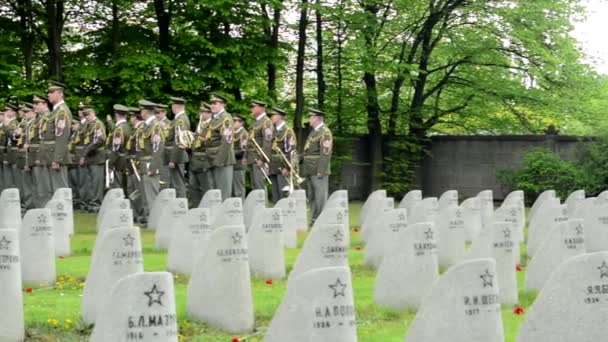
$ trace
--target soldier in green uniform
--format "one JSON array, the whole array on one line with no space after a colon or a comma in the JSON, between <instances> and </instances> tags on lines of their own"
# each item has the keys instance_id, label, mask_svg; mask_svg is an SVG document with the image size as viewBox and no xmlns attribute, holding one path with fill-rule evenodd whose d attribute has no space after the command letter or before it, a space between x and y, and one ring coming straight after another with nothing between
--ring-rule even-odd
<instances>
[{"instance_id":1,"label":"soldier in green uniform","mask_svg":"<svg viewBox=\"0 0 608 342\"><path fill-rule=\"evenodd\" d=\"M178 97L171 97L172 103L172 110L174 117L171 132L166 136L165 145L166 154L168 157L168 164L170 187L175 189L177 198L186 198L185 171L186 164L188 161L187 147L185 141L182 141L184 132L190 131L191 127L189 119L185 112L185 108L186 100Z\"/></svg>"},{"instance_id":2,"label":"soldier in green uniform","mask_svg":"<svg viewBox=\"0 0 608 342\"><path fill-rule=\"evenodd\" d=\"M128 107L131 114L130 121L133 128L132 133L128 139L126 144L127 156L127 175L128 173L127 188L128 198L132 201L133 213L135 223L145 224L148 218L144 216L143 207L143 196L140 191L142 180L137 167L138 158L142 153L141 149L138 148L137 141L139 141L139 137L143 136L145 125L139 108Z\"/></svg>"},{"instance_id":3,"label":"soldier in green uniform","mask_svg":"<svg viewBox=\"0 0 608 342\"><path fill-rule=\"evenodd\" d=\"M122 188L126 193L127 189L127 173L129 167L127 157L127 142L129 141L131 134L131 129L127 120L127 116L130 111L128 107L120 104L117 104L113 106L116 122L113 131L107 136L109 137L107 146L108 152L108 165L114 176L114 180L110 186L116 188Z\"/></svg>"},{"instance_id":4,"label":"soldier in green uniform","mask_svg":"<svg viewBox=\"0 0 608 342\"><path fill-rule=\"evenodd\" d=\"M53 194L58 188L68 188L67 169L67 165L70 161L68 150L68 146L71 133L72 115L70 110L64 101L64 93L65 85L58 82L50 81L48 89L48 97L49 101L53 106L51 114L48 119L44 124L41 132L42 140L41 153L44 165L49 166L50 181Z\"/></svg>"},{"instance_id":5,"label":"soldier in green uniform","mask_svg":"<svg viewBox=\"0 0 608 342\"><path fill-rule=\"evenodd\" d=\"M6 145L6 136L4 133L3 124L4 126L5 115L4 113L5 109L1 109L3 110L0 110L0 193L5 189L4 182L4 164Z\"/></svg>"},{"instance_id":6,"label":"soldier in green uniform","mask_svg":"<svg viewBox=\"0 0 608 342\"><path fill-rule=\"evenodd\" d=\"M13 167L16 161L16 141L14 138L14 133L19 123L16 117L18 108L12 104L7 104L3 126L4 135L6 140L6 144L3 168L4 184L5 188L13 188L17 187L15 179Z\"/></svg>"},{"instance_id":7,"label":"soldier in green uniform","mask_svg":"<svg viewBox=\"0 0 608 342\"><path fill-rule=\"evenodd\" d=\"M233 196L242 198L244 201L246 194L245 184L246 168L246 161L245 156L248 143L248 133L245 127L246 123L246 119L240 115L234 115L234 143L233 141L236 164L235 162L233 173Z\"/></svg>"},{"instance_id":8,"label":"soldier in green uniform","mask_svg":"<svg viewBox=\"0 0 608 342\"><path fill-rule=\"evenodd\" d=\"M289 183L288 179L290 171L288 166L281 154L291 162L297 143L295 133L292 128L288 127L285 121L286 111L278 108L273 108L271 112L271 117L274 127L274 137L272 145L272 153L270 167L270 178L272 182L272 197L275 204L282 198L286 197L287 192L284 190L289 189Z\"/></svg>"},{"instance_id":9,"label":"soldier in green uniform","mask_svg":"<svg viewBox=\"0 0 608 342\"><path fill-rule=\"evenodd\" d=\"M274 135L274 129L271 121L266 114L266 103L259 101L252 101L251 106L251 112L255 118L249 132L249 147L247 153L247 164L252 165L251 176L252 190L265 189L269 170L268 169L269 165L262 155L255 147L252 141L255 141L269 159L271 155L272 142Z\"/></svg>"},{"instance_id":10,"label":"soldier in green uniform","mask_svg":"<svg viewBox=\"0 0 608 342\"><path fill-rule=\"evenodd\" d=\"M82 210L86 210L86 204L84 200L86 196L87 178L86 168L80 165L80 161L84 154L85 145L84 138L88 129L88 122L85 117L84 111L92 107L88 104L80 103L78 111L78 120L74 120L72 126L73 131L70 139L73 151L71 157L73 163L69 164L74 173L74 187L72 187L75 208Z\"/></svg>"},{"instance_id":11,"label":"soldier in green uniform","mask_svg":"<svg viewBox=\"0 0 608 342\"><path fill-rule=\"evenodd\" d=\"M160 124L162 128L163 132L163 136L165 140L165 146L174 146L174 137L172 133L173 129L173 124L171 120L167 116L167 110L168 106L163 104L155 104L155 116L157 120ZM169 151L165 148L163 154L162 159L162 163L160 171L160 189L170 187L170 179L168 163L169 163Z\"/></svg>"},{"instance_id":12,"label":"soldier in green uniform","mask_svg":"<svg viewBox=\"0 0 608 342\"><path fill-rule=\"evenodd\" d=\"M104 175L105 159L105 148L104 148L106 137L105 125L101 120L97 118L94 108L86 108L83 112L87 121L87 129L84 134L84 146L83 154L80 158L79 163L82 171L84 167L86 183L83 201L85 210L89 212L97 212L101 205L103 198L105 179Z\"/></svg>"},{"instance_id":13,"label":"soldier in green uniform","mask_svg":"<svg viewBox=\"0 0 608 342\"><path fill-rule=\"evenodd\" d=\"M27 153L26 143L27 121L26 115L30 109L31 104L20 102L18 114L20 119L16 129L13 134L16 149L15 152L15 163L13 166L13 176L15 180L16 186L19 189L20 193L21 206L22 210L26 210L31 201L31 189L24 186L25 178L25 169Z\"/></svg>"},{"instance_id":14,"label":"soldier in green uniform","mask_svg":"<svg viewBox=\"0 0 608 342\"><path fill-rule=\"evenodd\" d=\"M33 105L28 103L24 109L24 121L26 121L24 134L22 135L23 141L22 147L24 155L23 174L23 186L24 208L26 211L40 206L40 200L36 193L36 185L32 170L38 157L39 150L38 121L37 115L33 108Z\"/></svg>"},{"instance_id":15,"label":"soldier in green uniform","mask_svg":"<svg viewBox=\"0 0 608 342\"><path fill-rule=\"evenodd\" d=\"M312 207L312 218L314 222L322 211L328 196L328 181L330 173L330 165L333 147L333 139L331 131L324 123L325 112L315 109L309 109L309 121L311 129L304 146L303 154L302 175L306 181L308 200Z\"/></svg>"},{"instance_id":16,"label":"soldier in green uniform","mask_svg":"<svg viewBox=\"0 0 608 342\"><path fill-rule=\"evenodd\" d=\"M210 106L203 102L200 106L199 112L200 118L195 133L195 137L192 149L192 158L190 162L190 176L189 180L190 194L190 203L191 207L197 207L206 191L212 189L213 183L213 179L210 170L210 164L206 149L207 145L209 141L211 132L209 126L212 115Z\"/></svg>"},{"instance_id":17,"label":"soldier in green uniform","mask_svg":"<svg viewBox=\"0 0 608 342\"><path fill-rule=\"evenodd\" d=\"M41 141L42 141L41 130L42 123L50 117L49 105L46 97L39 94L34 94L32 101L37 117L35 128L35 132L32 133L33 137L30 143L30 157L33 181L35 187L33 192L34 194L34 203L37 208L44 208L47 202L51 200L52 194L50 180L48 172L42 162L42 156L40 155Z\"/></svg>"},{"instance_id":18,"label":"soldier in green uniform","mask_svg":"<svg viewBox=\"0 0 608 342\"><path fill-rule=\"evenodd\" d=\"M141 113L145 123L142 133L137 136L136 146L138 149L137 159L139 163L139 173L142 179L140 191L143 196L143 212L146 218L149 216L149 210L160 190L160 170L163 164L164 138L163 130L160 123L154 115L156 105L150 101L140 100L139 104L142 108Z\"/></svg>"},{"instance_id":19,"label":"soldier in green uniform","mask_svg":"<svg viewBox=\"0 0 608 342\"><path fill-rule=\"evenodd\" d=\"M233 171L233 166L235 163L235 158L233 144L233 121L232 116L224 109L228 99L218 94L212 94L210 101L210 105L212 112L212 118L209 127L210 132L206 135L209 137L206 149L210 164L210 170L213 180L213 189L217 189L221 190L222 198L226 198L230 197L232 193Z\"/></svg>"}]
</instances>

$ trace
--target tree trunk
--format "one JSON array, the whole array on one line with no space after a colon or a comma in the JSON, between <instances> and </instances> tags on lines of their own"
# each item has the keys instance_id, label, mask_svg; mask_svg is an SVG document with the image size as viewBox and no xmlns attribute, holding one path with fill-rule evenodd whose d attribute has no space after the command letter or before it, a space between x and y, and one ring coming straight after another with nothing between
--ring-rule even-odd
<instances>
[{"instance_id":1,"label":"tree trunk","mask_svg":"<svg viewBox=\"0 0 608 342\"><path fill-rule=\"evenodd\" d=\"M336 50L337 50L336 62L337 84L337 106L336 110L337 124L337 129L340 134L344 134L344 129L342 120L343 110L343 73L342 69L343 57L343 46L344 22L343 18L344 4L344 0L341 0L339 4L339 16L338 23L336 40L337 44Z\"/></svg>"},{"instance_id":2,"label":"tree trunk","mask_svg":"<svg viewBox=\"0 0 608 342\"><path fill-rule=\"evenodd\" d=\"M279 53L278 54L279 46L279 33L281 13L281 4L276 4L273 11L272 25L265 28L266 33L268 37L268 45L272 52L273 58L271 58L267 64L267 81L268 95L272 100L276 101L277 97L276 81L277 73L277 66L276 59L278 59ZM268 23L270 20L269 16L264 4L262 6L265 17Z\"/></svg>"},{"instance_id":3,"label":"tree trunk","mask_svg":"<svg viewBox=\"0 0 608 342\"><path fill-rule=\"evenodd\" d=\"M112 36L112 61L115 63L118 59L119 50L120 42L120 20L119 13L118 0L112 0L112 24L111 28Z\"/></svg>"},{"instance_id":4,"label":"tree trunk","mask_svg":"<svg viewBox=\"0 0 608 342\"><path fill-rule=\"evenodd\" d=\"M325 100L326 86L324 78L324 67L323 44L323 31L322 14L321 7L322 5L321 0L316 0L316 23L317 57L317 105L320 110L324 110L325 104Z\"/></svg>"},{"instance_id":5,"label":"tree trunk","mask_svg":"<svg viewBox=\"0 0 608 342\"><path fill-rule=\"evenodd\" d=\"M64 19L64 0L46 0L45 6L47 17L47 45L49 53L49 74L50 78L61 81L63 81L63 63L64 65L62 50L62 38Z\"/></svg>"},{"instance_id":6,"label":"tree trunk","mask_svg":"<svg viewBox=\"0 0 608 342\"><path fill-rule=\"evenodd\" d=\"M303 123L302 121L304 112L304 69L305 59L306 39L307 37L306 32L308 24L308 0L301 0L300 16L298 32L299 36L296 66L296 107L294 121L294 126L298 137L298 141L303 141L304 136ZM299 145L303 148L303 144Z\"/></svg>"},{"instance_id":7,"label":"tree trunk","mask_svg":"<svg viewBox=\"0 0 608 342\"><path fill-rule=\"evenodd\" d=\"M21 50L24 60L25 78L28 82L32 81L32 65L33 61L34 39L33 27L34 23L33 21L32 2L31 0L19 0L17 6L18 6L17 11L20 21L19 30L21 41Z\"/></svg>"},{"instance_id":8,"label":"tree trunk","mask_svg":"<svg viewBox=\"0 0 608 342\"><path fill-rule=\"evenodd\" d=\"M170 41L171 39L170 32L172 0L167 1L168 5L167 7L164 0L154 0L156 18L159 31L159 35L158 46L160 51L165 55L170 54ZM163 92L172 92L171 79L170 72L163 67L160 71L163 85L162 85Z\"/></svg>"}]
</instances>

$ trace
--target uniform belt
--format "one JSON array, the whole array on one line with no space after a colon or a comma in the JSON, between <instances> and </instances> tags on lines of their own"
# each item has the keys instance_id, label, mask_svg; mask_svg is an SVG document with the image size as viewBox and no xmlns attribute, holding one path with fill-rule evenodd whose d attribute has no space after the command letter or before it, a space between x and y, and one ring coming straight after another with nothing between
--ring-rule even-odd
<instances>
[{"instance_id":1,"label":"uniform belt","mask_svg":"<svg viewBox=\"0 0 608 342\"><path fill-rule=\"evenodd\" d=\"M80 146L75 146L73 147L77 150L81 150L85 148L85 146L82 146L78 145Z\"/></svg>"},{"instance_id":2,"label":"uniform belt","mask_svg":"<svg viewBox=\"0 0 608 342\"><path fill-rule=\"evenodd\" d=\"M32 144L30 145L28 146L30 147L40 147L40 144Z\"/></svg>"},{"instance_id":3,"label":"uniform belt","mask_svg":"<svg viewBox=\"0 0 608 342\"><path fill-rule=\"evenodd\" d=\"M53 145L57 142L55 141L42 141L42 144L47 145Z\"/></svg>"},{"instance_id":4,"label":"uniform belt","mask_svg":"<svg viewBox=\"0 0 608 342\"><path fill-rule=\"evenodd\" d=\"M193 155L196 156L204 156L208 153L204 152L193 152Z\"/></svg>"},{"instance_id":5,"label":"uniform belt","mask_svg":"<svg viewBox=\"0 0 608 342\"><path fill-rule=\"evenodd\" d=\"M117 155L120 157L127 157L127 153L118 153Z\"/></svg>"},{"instance_id":6,"label":"uniform belt","mask_svg":"<svg viewBox=\"0 0 608 342\"><path fill-rule=\"evenodd\" d=\"M15 146L11 146L10 148L9 146L9 150L13 151L17 151L18 149L19 148Z\"/></svg>"},{"instance_id":7,"label":"uniform belt","mask_svg":"<svg viewBox=\"0 0 608 342\"><path fill-rule=\"evenodd\" d=\"M175 146L169 146L165 145L165 147L164 145L165 149L170 150L174 149Z\"/></svg>"},{"instance_id":8,"label":"uniform belt","mask_svg":"<svg viewBox=\"0 0 608 342\"><path fill-rule=\"evenodd\" d=\"M309 158L319 158L322 156L320 155L304 155L304 159Z\"/></svg>"},{"instance_id":9,"label":"uniform belt","mask_svg":"<svg viewBox=\"0 0 608 342\"><path fill-rule=\"evenodd\" d=\"M152 160L152 156L143 156L141 157L136 158L139 160Z\"/></svg>"}]
</instances>

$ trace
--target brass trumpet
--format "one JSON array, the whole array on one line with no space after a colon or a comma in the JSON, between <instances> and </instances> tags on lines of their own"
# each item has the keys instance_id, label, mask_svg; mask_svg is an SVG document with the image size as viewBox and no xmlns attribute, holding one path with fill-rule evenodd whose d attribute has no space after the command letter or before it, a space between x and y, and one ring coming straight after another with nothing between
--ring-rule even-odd
<instances>
[{"instance_id":1,"label":"brass trumpet","mask_svg":"<svg viewBox=\"0 0 608 342\"><path fill-rule=\"evenodd\" d=\"M178 148L185 149L190 149L194 143L195 139L194 133L188 130L183 130L180 125L179 127L178 125L178 134L177 138L178 142L177 141Z\"/></svg>"},{"instance_id":2,"label":"brass trumpet","mask_svg":"<svg viewBox=\"0 0 608 342\"><path fill-rule=\"evenodd\" d=\"M292 163L297 156L296 152L295 150L290 153L290 158L288 158L278 146L275 146L275 151L277 151L283 161L287 166L289 173L290 171L289 189L287 190L290 194L296 187L298 187L305 181L299 174L299 167L297 166L294 167L294 163ZM296 160L295 165L298 165Z\"/></svg>"},{"instance_id":3,"label":"brass trumpet","mask_svg":"<svg viewBox=\"0 0 608 342\"><path fill-rule=\"evenodd\" d=\"M256 151L262 158L263 164L261 168L260 169L264 176L266 181L268 184L272 184L272 182L268 175L269 169L269 164L270 160L263 150L254 138L250 139Z\"/></svg>"}]
</instances>

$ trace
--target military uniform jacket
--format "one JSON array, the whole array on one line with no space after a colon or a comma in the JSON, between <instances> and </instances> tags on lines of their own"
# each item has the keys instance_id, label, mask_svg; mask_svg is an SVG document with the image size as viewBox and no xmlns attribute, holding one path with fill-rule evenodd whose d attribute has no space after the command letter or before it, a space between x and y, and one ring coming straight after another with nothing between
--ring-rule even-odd
<instances>
[{"instance_id":1,"label":"military uniform jacket","mask_svg":"<svg viewBox=\"0 0 608 342\"><path fill-rule=\"evenodd\" d=\"M285 124L279 129L275 129L274 139L272 146L272 152L270 168L270 174L281 174L281 169L288 169L287 165L277 150L280 150L291 163L291 155L296 149L296 139L295 132Z\"/></svg>"},{"instance_id":2,"label":"military uniform jacket","mask_svg":"<svg viewBox=\"0 0 608 342\"><path fill-rule=\"evenodd\" d=\"M244 170L246 161L245 157L248 145L248 132L242 127L234 132L234 139L233 146L234 144L235 161L234 170Z\"/></svg>"},{"instance_id":3,"label":"military uniform jacket","mask_svg":"<svg viewBox=\"0 0 608 342\"><path fill-rule=\"evenodd\" d=\"M303 153L302 176L330 175L330 165L333 148L333 139L332 134L325 124L317 130L312 130L309 134L305 143Z\"/></svg>"},{"instance_id":4,"label":"military uniform jacket","mask_svg":"<svg viewBox=\"0 0 608 342\"><path fill-rule=\"evenodd\" d=\"M188 155L185 149L181 148L180 149L181 141L180 142L181 137L180 132L187 131L191 129L190 121L186 113L181 113L174 118L172 126L171 134L173 138L169 144L166 143L165 147L167 148L168 154L168 161L177 164L182 164L188 162Z\"/></svg>"},{"instance_id":5,"label":"military uniform jacket","mask_svg":"<svg viewBox=\"0 0 608 342\"><path fill-rule=\"evenodd\" d=\"M262 156L258 154L251 140L255 140L262 149L268 158L271 158L272 148L272 143L274 136L274 127L271 120L265 115L261 118L257 119L253 122L250 132L249 130L249 145L246 158L248 166L252 164L257 160L263 160Z\"/></svg>"},{"instance_id":6,"label":"military uniform jacket","mask_svg":"<svg viewBox=\"0 0 608 342\"><path fill-rule=\"evenodd\" d=\"M175 146L175 137L173 133L173 125L172 121L165 117L163 120L157 120L160 124L162 129L164 140L164 145L165 147L163 153L163 163L167 165L170 160L170 151L173 151L173 146Z\"/></svg>"},{"instance_id":7,"label":"military uniform jacket","mask_svg":"<svg viewBox=\"0 0 608 342\"><path fill-rule=\"evenodd\" d=\"M190 162L190 165L193 172L200 172L208 170L211 166L207 153L206 149L208 141L210 138L210 129L209 124L211 120L207 121L200 121L195 132L195 139L194 143L192 147L192 158Z\"/></svg>"},{"instance_id":8,"label":"military uniform jacket","mask_svg":"<svg viewBox=\"0 0 608 342\"><path fill-rule=\"evenodd\" d=\"M85 137L90 123L86 119L83 123L82 121L77 131L72 133L70 140L70 144L72 145L72 149L75 160L77 163L84 155L84 150L86 146L85 142Z\"/></svg>"},{"instance_id":9,"label":"military uniform jacket","mask_svg":"<svg viewBox=\"0 0 608 342\"><path fill-rule=\"evenodd\" d=\"M127 141L126 148L128 155L128 159L133 159L137 161L139 158L143 157L143 150L138 147L138 142L143 135L144 134L145 124L142 120L134 127L131 135ZM134 171L129 168L129 173L132 173Z\"/></svg>"},{"instance_id":10,"label":"military uniform jacket","mask_svg":"<svg viewBox=\"0 0 608 342\"><path fill-rule=\"evenodd\" d=\"M106 159L105 156L105 148L106 132L104 123L97 118L95 120L88 123L87 129L84 133L84 145L83 156L85 160L85 164L91 165L98 164L104 164Z\"/></svg>"},{"instance_id":11,"label":"military uniform jacket","mask_svg":"<svg viewBox=\"0 0 608 342\"><path fill-rule=\"evenodd\" d=\"M108 135L107 153L110 167L117 171L122 172L126 171L128 169L127 158L129 152L127 148L127 145L131 137L131 129L129 125L126 121L117 123L113 130L112 134Z\"/></svg>"},{"instance_id":12,"label":"military uniform jacket","mask_svg":"<svg viewBox=\"0 0 608 342\"><path fill-rule=\"evenodd\" d=\"M64 102L54 107L53 111L47 116L43 116L40 126L41 131L40 135L42 139L41 146L41 161L43 165L50 165L53 161L63 165L71 163L71 159L68 152L68 147L71 135L72 115L69 109Z\"/></svg>"},{"instance_id":13,"label":"military uniform jacket","mask_svg":"<svg viewBox=\"0 0 608 342\"><path fill-rule=\"evenodd\" d=\"M144 123L144 127L137 134L136 155L139 162L139 170L140 174L145 175L149 173L158 174L163 163L164 139L164 134L160 122L154 118L150 121Z\"/></svg>"},{"instance_id":14,"label":"military uniform jacket","mask_svg":"<svg viewBox=\"0 0 608 342\"><path fill-rule=\"evenodd\" d=\"M26 143L28 147L28 153L27 164L30 168L36 165L36 161L40 161L41 156L40 153L41 141L39 132L41 116L38 116L29 123L27 132L26 137Z\"/></svg>"},{"instance_id":15,"label":"military uniform jacket","mask_svg":"<svg viewBox=\"0 0 608 342\"><path fill-rule=\"evenodd\" d=\"M14 134L17 129L19 122L14 118L9 121L10 122L5 122L3 126L4 132L6 139L6 145L5 160L8 164L13 165L16 163L17 145L17 141Z\"/></svg>"},{"instance_id":16,"label":"military uniform jacket","mask_svg":"<svg viewBox=\"0 0 608 342\"><path fill-rule=\"evenodd\" d=\"M16 164L19 169L23 169L28 163L27 138L28 129L30 125L26 119L22 118L15 131L14 132L14 138L16 141L17 150L16 153Z\"/></svg>"},{"instance_id":17,"label":"military uniform jacket","mask_svg":"<svg viewBox=\"0 0 608 342\"><path fill-rule=\"evenodd\" d=\"M236 164L233 145L233 140L234 136L233 131L233 122L232 115L223 110L221 113L214 115L209 124L209 130L207 134L208 139L207 140L206 149L211 167L221 167Z\"/></svg>"}]
</instances>

